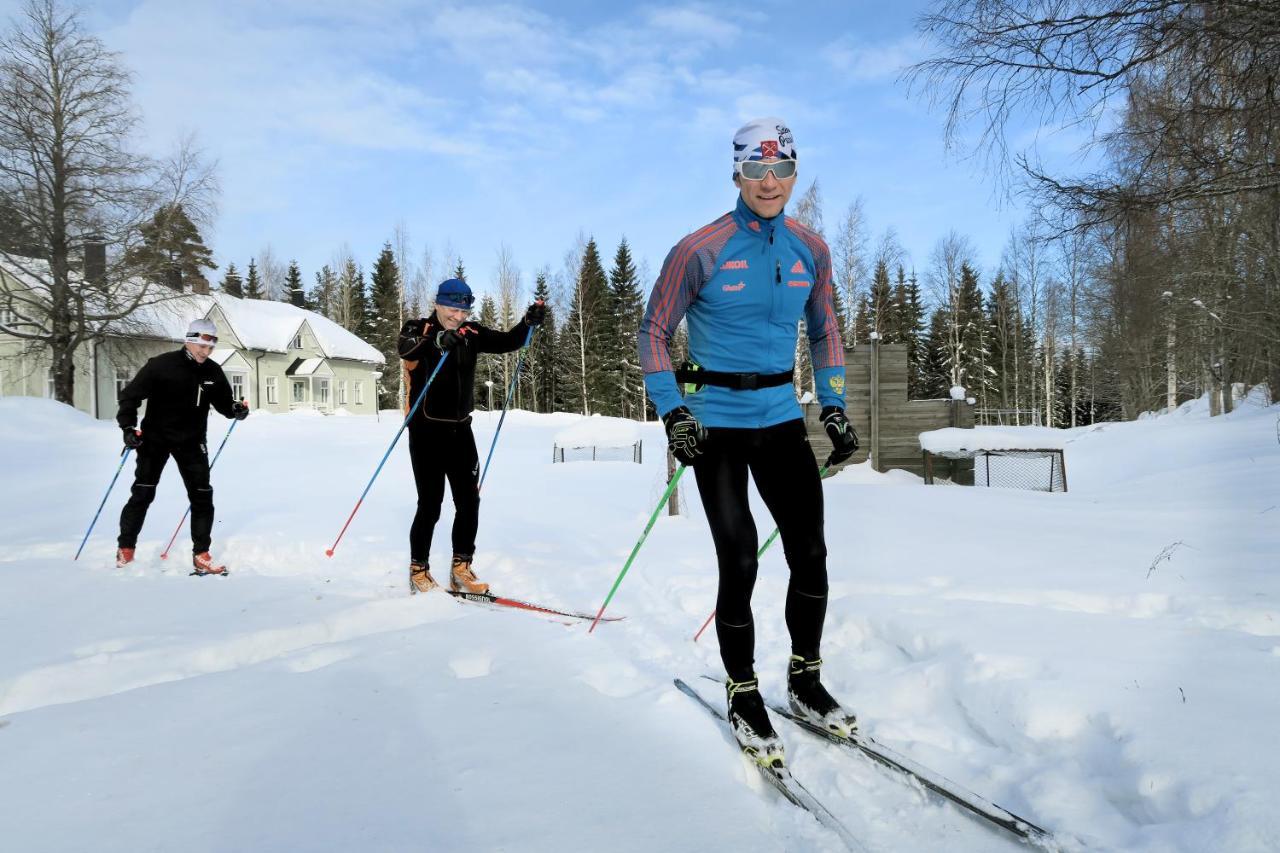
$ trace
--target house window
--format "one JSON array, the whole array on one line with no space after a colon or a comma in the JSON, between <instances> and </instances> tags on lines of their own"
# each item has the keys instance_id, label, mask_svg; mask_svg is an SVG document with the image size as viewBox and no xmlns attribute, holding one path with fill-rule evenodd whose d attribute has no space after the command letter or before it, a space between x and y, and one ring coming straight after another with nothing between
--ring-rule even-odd
<instances>
[{"instance_id":1,"label":"house window","mask_svg":"<svg viewBox=\"0 0 1280 853\"><path fill-rule=\"evenodd\" d=\"M294 379L291 383L292 388L291 392L292 396L291 398L293 403L303 403L305 400L305 384L303 380Z\"/></svg>"},{"instance_id":2,"label":"house window","mask_svg":"<svg viewBox=\"0 0 1280 853\"><path fill-rule=\"evenodd\" d=\"M16 312L11 309L0 309L0 324L9 327L13 327L17 325L18 319Z\"/></svg>"},{"instance_id":3,"label":"house window","mask_svg":"<svg viewBox=\"0 0 1280 853\"><path fill-rule=\"evenodd\" d=\"M132 378L132 373L128 368L122 367L116 367L114 374L114 382L117 400L119 400L121 394Z\"/></svg>"},{"instance_id":4,"label":"house window","mask_svg":"<svg viewBox=\"0 0 1280 853\"><path fill-rule=\"evenodd\" d=\"M344 406L347 404L347 380L338 380L336 393L337 395L337 405Z\"/></svg>"},{"instance_id":5,"label":"house window","mask_svg":"<svg viewBox=\"0 0 1280 853\"><path fill-rule=\"evenodd\" d=\"M301 349L303 345L302 340L302 335L300 331L296 333L290 345L290 349Z\"/></svg>"},{"instance_id":6,"label":"house window","mask_svg":"<svg viewBox=\"0 0 1280 853\"><path fill-rule=\"evenodd\" d=\"M266 402L269 404L278 404L278 382L276 376L266 378Z\"/></svg>"},{"instance_id":7,"label":"house window","mask_svg":"<svg viewBox=\"0 0 1280 853\"><path fill-rule=\"evenodd\" d=\"M231 386L233 400L238 401L245 399L245 384L246 376L244 373L232 372L228 376Z\"/></svg>"},{"instance_id":8,"label":"house window","mask_svg":"<svg viewBox=\"0 0 1280 853\"><path fill-rule=\"evenodd\" d=\"M354 399L356 405L364 405L363 382L357 381L354 384Z\"/></svg>"},{"instance_id":9,"label":"house window","mask_svg":"<svg viewBox=\"0 0 1280 853\"><path fill-rule=\"evenodd\" d=\"M316 380L316 403L322 406L328 406L330 397L330 380L327 378L320 378Z\"/></svg>"}]
</instances>

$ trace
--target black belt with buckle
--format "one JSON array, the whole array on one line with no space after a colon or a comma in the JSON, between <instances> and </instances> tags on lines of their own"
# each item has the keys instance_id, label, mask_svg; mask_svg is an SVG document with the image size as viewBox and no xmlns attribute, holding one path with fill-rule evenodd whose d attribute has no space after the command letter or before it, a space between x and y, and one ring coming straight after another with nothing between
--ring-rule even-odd
<instances>
[{"instance_id":1,"label":"black belt with buckle","mask_svg":"<svg viewBox=\"0 0 1280 853\"><path fill-rule=\"evenodd\" d=\"M678 383L694 384L700 386L709 386L725 387L735 390L753 390L790 384L794 377L794 369L785 372L769 374L724 372L683 367L675 371L675 377Z\"/></svg>"}]
</instances>

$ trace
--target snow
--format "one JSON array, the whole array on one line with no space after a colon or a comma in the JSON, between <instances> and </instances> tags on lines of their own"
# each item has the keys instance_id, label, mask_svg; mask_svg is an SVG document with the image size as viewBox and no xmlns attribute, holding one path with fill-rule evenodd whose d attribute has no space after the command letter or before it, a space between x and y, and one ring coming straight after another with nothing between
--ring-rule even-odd
<instances>
[{"instance_id":1,"label":"snow","mask_svg":"<svg viewBox=\"0 0 1280 853\"><path fill-rule=\"evenodd\" d=\"M963 386L957 385L953 385L949 390L950 399L957 401L966 400L966 392Z\"/></svg>"},{"instance_id":2,"label":"snow","mask_svg":"<svg viewBox=\"0 0 1280 853\"><path fill-rule=\"evenodd\" d=\"M323 557L398 427L396 418L253 414L230 438L215 470L215 554L232 565L231 578L189 578L182 562L157 557L186 505L173 465L162 479L133 568L113 569L114 526L128 489L129 464L79 562L70 559L119 461L118 430L49 400L0 399L0 461L6 474L0 542L0 821L6 850L380 850L838 851L836 839L762 786L709 717L670 685L679 675L715 698L716 687L695 676L720 672L714 635L690 639L715 604L714 551L691 476L680 481L685 515L659 518L608 611L628 618L596 629L456 602L443 595L406 596L406 536L415 504L405 442L399 442L332 559ZM1210 419L1203 407L1070 433L1071 493L1050 495L1012 490L922 487L913 475L852 466L824 483L831 592L824 648L824 682L859 714L865 731L903 754L1096 851L1273 851L1280 836L1280 772L1272 737L1280 698L1280 441L1280 409L1249 399L1230 415ZM504 596L593 612L608 591L664 489L664 457L653 452L642 465L552 465L545 448L583 417L509 412L485 484L476 571ZM838 752L778 722L796 775L873 851L1025 851L868 762ZM785 563L777 545L763 556L755 597L758 669L767 698L783 701ZM432 554L433 566L446 567L452 504L447 498ZM497 413L477 413L473 429L483 455L498 423ZM653 446L662 447L662 424L630 425ZM753 493L760 538L773 528ZM211 440L227 429L214 417Z\"/></svg>"},{"instance_id":3,"label":"snow","mask_svg":"<svg viewBox=\"0 0 1280 853\"><path fill-rule=\"evenodd\" d=\"M1023 427L1001 427L945 428L919 433L919 440L922 448L932 453L980 450L1062 449L1086 431L1027 426Z\"/></svg>"},{"instance_id":4,"label":"snow","mask_svg":"<svg viewBox=\"0 0 1280 853\"><path fill-rule=\"evenodd\" d=\"M615 418L608 418L596 415L579 419L576 423L557 432L554 439L555 445L561 447L628 447L641 440L642 426L639 422Z\"/></svg>"}]
</instances>

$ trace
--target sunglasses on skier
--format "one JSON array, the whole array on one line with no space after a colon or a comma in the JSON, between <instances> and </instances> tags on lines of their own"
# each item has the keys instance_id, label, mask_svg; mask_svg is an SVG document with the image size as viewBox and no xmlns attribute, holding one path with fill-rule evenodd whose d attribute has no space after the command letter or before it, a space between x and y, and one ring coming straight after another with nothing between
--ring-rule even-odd
<instances>
[{"instance_id":1,"label":"sunglasses on skier","mask_svg":"<svg viewBox=\"0 0 1280 853\"><path fill-rule=\"evenodd\" d=\"M218 341L218 336L205 333L202 333L197 336L188 339L188 341L200 346L208 346L213 347Z\"/></svg>"},{"instance_id":2,"label":"sunglasses on skier","mask_svg":"<svg viewBox=\"0 0 1280 853\"><path fill-rule=\"evenodd\" d=\"M778 180L783 180L793 177L797 171L797 161L792 159L785 159L769 163L756 160L742 161L735 163L735 172L744 179L752 181L763 181L770 170Z\"/></svg>"}]
</instances>

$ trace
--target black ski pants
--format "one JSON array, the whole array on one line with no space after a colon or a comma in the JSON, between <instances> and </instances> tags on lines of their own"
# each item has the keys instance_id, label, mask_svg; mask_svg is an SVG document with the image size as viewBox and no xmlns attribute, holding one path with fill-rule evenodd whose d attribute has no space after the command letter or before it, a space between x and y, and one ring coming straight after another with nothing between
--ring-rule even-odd
<instances>
[{"instance_id":1,"label":"black ski pants","mask_svg":"<svg viewBox=\"0 0 1280 853\"><path fill-rule=\"evenodd\" d=\"M427 564L435 525L440 516L446 478L449 485L455 510L452 532L453 554L470 556L474 554L479 512L479 470L478 455L470 422L457 422L425 420L419 414L409 429L409 448L417 494L417 509L410 531L410 556L414 563Z\"/></svg>"},{"instance_id":2,"label":"black ski pants","mask_svg":"<svg viewBox=\"0 0 1280 853\"><path fill-rule=\"evenodd\" d=\"M134 548L146 517L147 511L154 498L162 472L171 455L174 459L185 485L191 508L190 525L194 554L209 551L214 517L213 493L210 483L207 448L203 441L169 445L153 440L145 440L137 450L135 476L130 496L121 513L118 545L122 548Z\"/></svg>"},{"instance_id":3,"label":"black ski pants","mask_svg":"<svg viewBox=\"0 0 1280 853\"><path fill-rule=\"evenodd\" d=\"M790 576L784 614L791 638L792 652L809 660L818 658L828 595L822 490L817 462L809 446L803 420L799 419L760 429L710 428L704 454L693 467L716 550L719 572L716 624L722 660L728 675L737 682L754 677L754 630L750 600L758 569L757 553L761 543L748 503L748 471L778 528Z\"/></svg>"}]
</instances>

